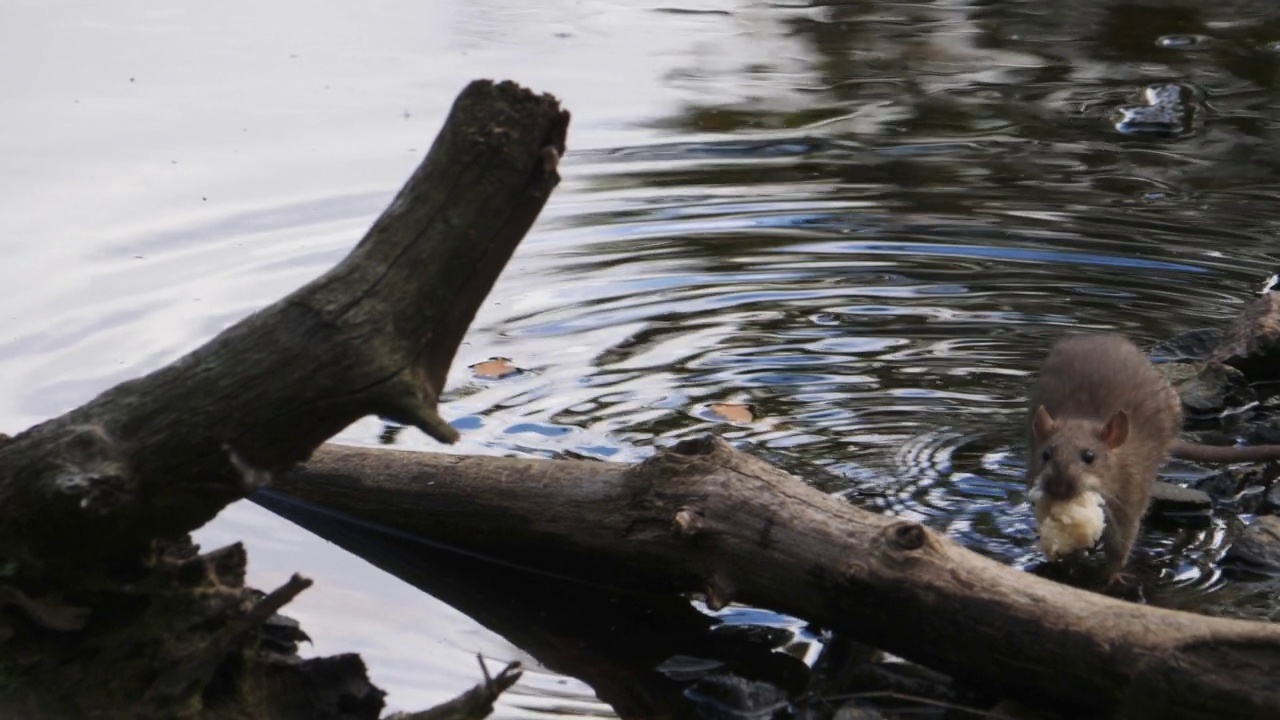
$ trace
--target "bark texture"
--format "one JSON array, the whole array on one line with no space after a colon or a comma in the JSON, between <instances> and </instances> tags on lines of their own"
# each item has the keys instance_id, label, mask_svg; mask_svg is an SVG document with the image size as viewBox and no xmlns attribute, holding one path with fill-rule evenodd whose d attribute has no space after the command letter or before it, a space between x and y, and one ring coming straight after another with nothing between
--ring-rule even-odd
<instances>
[{"instance_id":1,"label":"bark texture","mask_svg":"<svg viewBox=\"0 0 1280 720\"><path fill-rule=\"evenodd\" d=\"M387 528L519 567L607 586L652 592L703 592L713 608L734 600L785 612L973 683L1019 698L1088 713L1121 712L1127 717L1246 718L1280 717L1280 689L1272 680L1280 667L1280 627L1258 622L1218 618L1140 605L1073 588L1012 569L972 552L917 523L868 513L808 486L803 481L714 439L682 443L635 467L594 462L453 456L326 445L303 467L280 477L273 490Z\"/></svg>"},{"instance_id":2,"label":"bark texture","mask_svg":"<svg viewBox=\"0 0 1280 720\"><path fill-rule=\"evenodd\" d=\"M285 666L262 668L257 628L310 581L298 579L260 600L243 585L243 572L222 567L220 555L197 557L185 534L206 522L229 502L245 497L349 424L370 413L415 426L441 441L452 442L458 435L436 412L437 397L463 334L498 275L556 186L569 117L554 98L508 84L477 80L461 92L428 155L350 255L328 273L236 324L168 367L110 389L81 407L0 442L0 686L0 705L40 717L157 716L377 717L381 693L370 686L358 690L359 700L323 706L323 699L346 686L321 673L307 678Z\"/></svg>"}]
</instances>

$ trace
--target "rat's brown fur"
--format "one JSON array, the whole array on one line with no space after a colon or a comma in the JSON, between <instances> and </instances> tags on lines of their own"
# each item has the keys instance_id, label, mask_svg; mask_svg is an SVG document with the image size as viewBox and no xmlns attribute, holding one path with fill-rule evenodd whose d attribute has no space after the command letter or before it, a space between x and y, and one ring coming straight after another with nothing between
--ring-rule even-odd
<instances>
[{"instance_id":1,"label":"rat's brown fur","mask_svg":"<svg viewBox=\"0 0 1280 720\"><path fill-rule=\"evenodd\" d=\"M1178 393L1134 344L1118 334L1091 334L1065 338L1054 345L1044 363L1031 396L1026 480L1029 488L1038 484L1052 501L1067 500L1092 489L1104 498L1106 522L1102 537L1109 579L1115 579L1124 567L1148 505L1155 477L1182 429L1182 411Z\"/></svg>"}]
</instances>

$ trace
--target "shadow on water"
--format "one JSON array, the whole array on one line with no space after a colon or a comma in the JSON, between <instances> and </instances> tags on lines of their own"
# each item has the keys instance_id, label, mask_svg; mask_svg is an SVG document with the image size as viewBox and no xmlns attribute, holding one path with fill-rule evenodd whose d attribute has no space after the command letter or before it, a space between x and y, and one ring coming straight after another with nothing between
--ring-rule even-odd
<instances>
[{"instance_id":1,"label":"shadow on water","mask_svg":"<svg viewBox=\"0 0 1280 720\"><path fill-rule=\"evenodd\" d=\"M791 630L780 628L775 632L732 633L733 626L698 611L686 600L670 594L645 595L621 592L533 573L429 544L415 537L360 521L266 490L254 496L254 501L455 607L528 653L544 668L582 680L622 718L668 718L694 720L713 703L697 694L698 681L725 675L769 685L793 697L805 691L810 667L794 655L774 650L786 646L806 648ZM543 709L558 714L578 714L570 705Z\"/></svg>"}]
</instances>

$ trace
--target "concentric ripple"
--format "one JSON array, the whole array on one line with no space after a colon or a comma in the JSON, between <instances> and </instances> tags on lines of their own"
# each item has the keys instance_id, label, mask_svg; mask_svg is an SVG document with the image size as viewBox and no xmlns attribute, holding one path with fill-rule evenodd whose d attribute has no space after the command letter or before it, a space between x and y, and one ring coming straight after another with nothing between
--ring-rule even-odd
<instances>
[{"instance_id":1,"label":"concentric ripple","mask_svg":"<svg viewBox=\"0 0 1280 720\"><path fill-rule=\"evenodd\" d=\"M1229 313L1220 279L1239 272L1238 262L1192 249L1178 209L1062 203L1053 211L990 180L978 189L951 184L943 174L925 196L883 180L851 184L843 174L850 155L898 157L888 150L783 138L772 141L670 143L587 153L566 159L567 190L574 204L549 217L531 246L537 249L496 290L504 299L474 327L484 353L511 358L527 372L496 382L455 372L445 406L476 451L635 460L661 445L710 430L759 450L786 450L790 469L823 478L822 487L884 512L922 520L983 553L1023 568L1040 562L1033 521L1021 487L1023 399L1028 377L1054 337L1079 329L1117 329L1146 343L1188 327L1221 323ZM1218 582L1209 559L1226 541L1223 532L1177 533L1152 531L1139 547L1169 586L1206 589ZM950 168L979 163L994 151L995 143L947 148ZM706 409L719 402L750 407L750 421L720 419ZM1244 241L1232 227L1201 230ZM743 163L752 163L755 182L742 186ZM425 448L427 443L408 433L397 442ZM1057 159L1086 151L1066 144ZM1015 155L1021 143L1002 139ZM927 147L910 157L928 160Z\"/></svg>"}]
</instances>

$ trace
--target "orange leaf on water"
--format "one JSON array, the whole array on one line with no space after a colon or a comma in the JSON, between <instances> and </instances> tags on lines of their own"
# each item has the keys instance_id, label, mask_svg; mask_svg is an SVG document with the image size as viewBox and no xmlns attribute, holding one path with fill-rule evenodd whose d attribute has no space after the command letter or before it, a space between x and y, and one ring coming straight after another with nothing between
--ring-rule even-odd
<instances>
[{"instance_id":1,"label":"orange leaf on water","mask_svg":"<svg viewBox=\"0 0 1280 720\"><path fill-rule=\"evenodd\" d=\"M722 418L731 422L742 423L751 423L754 419L753 413L750 405L735 403L714 403L709 406L710 411L714 414Z\"/></svg>"},{"instance_id":2,"label":"orange leaf on water","mask_svg":"<svg viewBox=\"0 0 1280 720\"><path fill-rule=\"evenodd\" d=\"M507 358L497 357L468 366L477 377L491 379L501 379L518 373L519 369Z\"/></svg>"}]
</instances>

